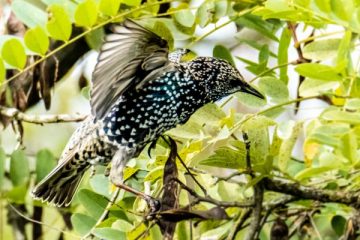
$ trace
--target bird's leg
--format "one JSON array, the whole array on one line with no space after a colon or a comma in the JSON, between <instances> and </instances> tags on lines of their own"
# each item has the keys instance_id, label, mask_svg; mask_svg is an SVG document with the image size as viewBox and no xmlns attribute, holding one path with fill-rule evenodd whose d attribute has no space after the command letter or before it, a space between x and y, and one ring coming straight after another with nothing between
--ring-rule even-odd
<instances>
[{"instance_id":1,"label":"bird's leg","mask_svg":"<svg viewBox=\"0 0 360 240\"><path fill-rule=\"evenodd\" d=\"M150 196L143 193L124 184L123 177L123 171L125 167L126 163L126 162L123 157L123 152L119 151L117 151L114 156L111 163L110 175L110 179L111 181L115 186L133 194L145 200L147 203L150 209L151 213L153 213L159 210L160 205L159 201Z\"/></svg>"},{"instance_id":2,"label":"bird's leg","mask_svg":"<svg viewBox=\"0 0 360 240\"><path fill-rule=\"evenodd\" d=\"M95 165L91 165L90 171L91 170L90 174L90 178L92 178L96 173Z\"/></svg>"}]
</instances>

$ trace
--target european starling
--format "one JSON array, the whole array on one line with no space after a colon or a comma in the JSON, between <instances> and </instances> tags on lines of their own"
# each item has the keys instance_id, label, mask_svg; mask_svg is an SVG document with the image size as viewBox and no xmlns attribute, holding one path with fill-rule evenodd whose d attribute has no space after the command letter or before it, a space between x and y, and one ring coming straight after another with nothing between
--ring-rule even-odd
<instances>
[{"instance_id":1,"label":"european starling","mask_svg":"<svg viewBox=\"0 0 360 240\"><path fill-rule=\"evenodd\" d=\"M138 156L147 144L155 140L163 133L179 124L185 123L194 112L205 104L216 101L228 95L239 91L248 93L261 98L265 98L259 92L246 83L238 71L227 61L211 57L198 57L190 61L180 61L187 52L186 48L169 53L168 43L162 38L131 20L125 20L123 24L114 26L113 33L107 36L99 54L98 62L93 73L91 97L92 114L81 125L72 136L61 157L57 167L31 191L34 197L59 206L68 206L70 203L84 173L92 165L101 164L106 165L111 162L110 179L115 185L123 184L122 171L128 160Z\"/></svg>"}]
</instances>

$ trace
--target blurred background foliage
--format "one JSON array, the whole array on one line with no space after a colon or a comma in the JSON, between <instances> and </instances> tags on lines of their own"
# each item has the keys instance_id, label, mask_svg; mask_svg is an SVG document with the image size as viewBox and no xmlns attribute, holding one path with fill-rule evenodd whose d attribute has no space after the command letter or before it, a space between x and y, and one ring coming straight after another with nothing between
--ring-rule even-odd
<instances>
[{"instance_id":1,"label":"blurred background foliage","mask_svg":"<svg viewBox=\"0 0 360 240\"><path fill-rule=\"evenodd\" d=\"M95 176L86 176L70 208L59 209L31 199L28 191L55 166L62 150L77 124L89 111L89 85L98 50L105 34L109 33L111 24L130 18L137 20L168 41L172 48L188 47L197 55L211 55L225 59L237 66L248 81L254 83L266 96L266 101L256 99L245 94L237 93L218 103L208 104L196 112L186 124L166 133L177 141L179 155L208 194L203 193L182 165L178 164L178 178L198 195L218 200L219 204L201 201L193 194L179 188L178 205L191 207L181 216L172 211L162 216L177 223L174 239L242 239L246 238L281 239L355 239L360 226L357 200L360 180L360 89L359 68L360 0L204 0L188 1L124 0L2 0L0 8L0 119L2 124L0 156L0 239L77 239L90 233L98 239L162 239L161 230L147 215L148 210L144 201L122 191L104 221L98 222L106 208L114 190L100 167L96 171ZM158 198L162 196L164 165L171 149L161 139L149 155L147 149L137 158L128 163L125 173L127 184ZM258 199L261 206L239 207L227 203L251 203ZM210 211L215 206L225 210L225 218ZM275 180L284 184L276 190L268 184L268 180ZM250 151L246 145L245 136L250 139ZM57 121L58 114L70 115ZM251 164L246 160L249 155Z\"/></svg>"}]
</instances>

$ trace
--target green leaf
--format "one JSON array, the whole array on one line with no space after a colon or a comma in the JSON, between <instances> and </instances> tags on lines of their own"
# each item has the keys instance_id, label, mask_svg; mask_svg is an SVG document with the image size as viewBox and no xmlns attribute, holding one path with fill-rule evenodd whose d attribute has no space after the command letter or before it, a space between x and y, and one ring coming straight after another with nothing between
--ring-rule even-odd
<instances>
[{"instance_id":1,"label":"green leaf","mask_svg":"<svg viewBox=\"0 0 360 240\"><path fill-rule=\"evenodd\" d=\"M238 92L234 94L241 104L243 104L248 107L253 108L259 108L265 106L267 102L265 101L267 100L261 99L259 98L250 94L245 93L241 92Z\"/></svg>"},{"instance_id":2,"label":"green leaf","mask_svg":"<svg viewBox=\"0 0 360 240\"><path fill-rule=\"evenodd\" d=\"M196 15L196 21L199 25L202 29L203 28L213 21L213 19L215 11L215 6L213 1L204 1L197 10Z\"/></svg>"},{"instance_id":3,"label":"green leaf","mask_svg":"<svg viewBox=\"0 0 360 240\"><path fill-rule=\"evenodd\" d=\"M352 111L360 111L360 98L351 98L353 99L348 99L345 104L344 107L346 109Z\"/></svg>"},{"instance_id":4,"label":"green leaf","mask_svg":"<svg viewBox=\"0 0 360 240\"><path fill-rule=\"evenodd\" d=\"M118 13L120 5L120 2L121 4L122 0L100 0L99 8L102 13L109 16L114 16Z\"/></svg>"},{"instance_id":5,"label":"green leaf","mask_svg":"<svg viewBox=\"0 0 360 240\"><path fill-rule=\"evenodd\" d=\"M299 73L299 74L305 77L313 78L322 80L335 81L341 81L342 79L341 75L335 70L335 68L330 66L316 63L304 63L299 65L294 69Z\"/></svg>"},{"instance_id":6,"label":"green leaf","mask_svg":"<svg viewBox=\"0 0 360 240\"><path fill-rule=\"evenodd\" d=\"M236 23L250 29L252 29L260 33L264 36L269 38L270 39L275 41L279 41L279 40L275 35L272 30L273 28L272 24L264 20L260 17L252 14L248 14L246 15L241 17L236 20Z\"/></svg>"},{"instance_id":7,"label":"green leaf","mask_svg":"<svg viewBox=\"0 0 360 240\"><path fill-rule=\"evenodd\" d=\"M289 159L290 161L292 151L296 142L298 136L302 128L302 122L297 122L289 121L287 130L285 133L285 137L281 139L283 140L281 145L280 148L278 158L278 166L280 170L285 172L287 170L288 164Z\"/></svg>"},{"instance_id":8,"label":"green leaf","mask_svg":"<svg viewBox=\"0 0 360 240\"><path fill-rule=\"evenodd\" d=\"M299 91L301 97L317 96L330 91L334 91L336 89L340 86L340 82L338 81L319 80L319 79L306 78L302 83L300 86Z\"/></svg>"},{"instance_id":9,"label":"green leaf","mask_svg":"<svg viewBox=\"0 0 360 240\"><path fill-rule=\"evenodd\" d=\"M126 234L123 232L110 228L97 228L93 230L93 234L97 237L101 239L112 240L126 240Z\"/></svg>"},{"instance_id":10,"label":"green leaf","mask_svg":"<svg viewBox=\"0 0 360 240\"><path fill-rule=\"evenodd\" d=\"M11 38L4 43L1 52L3 60L14 67L19 69L23 69L25 67L26 61L25 49L22 43L16 38Z\"/></svg>"},{"instance_id":11,"label":"green leaf","mask_svg":"<svg viewBox=\"0 0 360 240\"><path fill-rule=\"evenodd\" d=\"M360 124L360 113L356 112L348 112L337 110L332 110L324 112L321 116L321 118L325 120L332 121L347 123L352 124Z\"/></svg>"},{"instance_id":12,"label":"green leaf","mask_svg":"<svg viewBox=\"0 0 360 240\"><path fill-rule=\"evenodd\" d=\"M12 187L11 190L6 192L5 197L7 199L11 202L15 203L22 204L25 202L25 199L28 194L28 188L27 184L23 184L21 185Z\"/></svg>"},{"instance_id":13,"label":"green leaf","mask_svg":"<svg viewBox=\"0 0 360 240\"><path fill-rule=\"evenodd\" d=\"M47 20L47 16L46 12L45 12L36 6L27 1L21 0L14 0L11 5L12 10L20 21L29 27L32 28L36 26L45 26Z\"/></svg>"},{"instance_id":14,"label":"green leaf","mask_svg":"<svg viewBox=\"0 0 360 240\"><path fill-rule=\"evenodd\" d=\"M315 0L316 5L318 6L320 10L326 13L330 13L331 11L331 6L330 1L332 0Z\"/></svg>"},{"instance_id":15,"label":"green leaf","mask_svg":"<svg viewBox=\"0 0 360 240\"><path fill-rule=\"evenodd\" d=\"M0 85L1 85L6 76L6 71L4 63L2 59L0 57Z\"/></svg>"},{"instance_id":16,"label":"green leaf","mask_svg":"<svg viewBox=\"0 0 360 240\"><path fill-rule=\"evenodd\" d=\"M16 150L11 154L10 163L10 178L14 186L18 186L22 185L28 181L30 172L28 159L26 158L25 153L21 150Z\"/></svg>"},{"instance_id":17,"label":"green leaf","mask_svg":"<svg viewBox=\"0 0 360 240\"><path fill-rule=\"evenodd\" d=\"M283 65L288 63L288 49L290 44L291 38L291 33L289 29L288 28L284 28L281 35L279 44L278 53L278 65ZM288 81L287 66L283 67L282 67L279 69L280 73L279 77L281 78L279 79L285 83L289 82Z\"/></svg>"},{"instance_id":18,"label":"green leaf","mask_svg":"<svg viewBox=\"0 0 360 240\"><path fill-rule=\"evenodd\" d=\"M351 131L343 135L341 139L342 143L340 147L340 149L342 153L342 155L348 159L350 163L355 163L357 160L357 151L358 147L356 135L354 131Z\"/></svg>"},{"instance_id":19,"label":"green leaf","mask_svg":"<svg viewBox=\"0 0 360 240\"><path fill-rule=\"evenodd\" d=\"M288 100L289 96L289 94L287 86L284 82L274 77L263 77L259 79L259 83L258 84L260 89L268 96L276 102L282 102Z\"/></svg>"},{"instance_id":20,"label":"green leaf","mask_svg":"<svg viewBox=\"0 0 360 240\"><path fill-rule=\"evenodd\" d=\"M228 147L222 147L216 150L214 155L212 155L207 159L200 161L199 164L204 165L223 168L238 169L244 168L246 167L245 158L246 153L245 150L245 146L242 147L244 148L239 149L235 149Z\"/></svg>"},{"instance_id":21,"label":"green leaf","mask_svg":"<svg viewBox=\"0 0 360 240\"><path fill-rule=\"evenodd\" d=\"M111 197L110 191L109 181L108 177L104 176L104 174L97 174L90 178L89 182L92 189L97 193L109 198Z\"/></svg>"},{"instance_id":22,"label":"green leaf","mask_svg":"<svg viewBox=\"0 0 360 240\"><path fill-rule=\"evenodd\" d=\"M83 236L90 232L93 227L95 226L96 222L97 221L93 218L84 214L78 213L73 213L71 217L71 222L73 226L75 231L79 233L79 234Z\"/></svg>"},{"instance_id":23,"label":"green leaf","mask_svg":"<svg viewBox=\"0 0 360 240\"><path fill-rule=\"evenodd\" d=\"M338 48L336 65L339 70L344 69L348 64L350 55L349 54L351 49L350 44L351 46L352 32L348 30L349 31L346 31L343 38L342 38Z\"/></svg>"},{"instance_id":24,"label":"green leaf","mask_svg":"<svg viewBox=\"0 0 360 240\"><path fill-rule=\"evenodd\" d=\"M333 229L337 235L339 237L340 237L344 234L347 220L342 216L340 215L335 215L331 220L331 225Z\"/></svg>"},{"instance_id":25,"label":"green leaf","mask_svg":"<svg viewBox=\"0 0 360 240\"><path fill-rule=\"evenodd\" d=\"M82 189L78 192L77 196L81 203L85 208L90 215L96 219L98 219L106 208L108 201L102 196L91 191L87 189Z\"/></svg>"},{"instance_id":26,"label":"green leaf","mask_svg":"<svg viewBox=\"0 0 360 240\"><path fill-rule=\"evenodd\" d=\"M47 35L43 29L41 27L37 26L37 27L30 29L25 33L24 40L26 46L32 51L41 55L45 55L49 47L49 40Z\"/></svg>"},{"instance_id":27,"label":"green leaf","mask_svg":"<svg viewBox=\"0 0 360 240\"><path fill-rule=\"evenodd\" d=\"M309 178L318 176L326 172L333 170L338 169L338 166L334 165L335 166L328 166L312 168L307 168L303 170L296 174L294 178L297 180L301 181Z\"/></svg>"},{"instance_id":28,"label":"green leaf","mask_svg":"<svg viewBox=\"0 0 360 240\"><path fill-rule=\"evenodd\" d=\"M57 162L55 158L51 152L47 149L43 149L38 152L36 158L36 182L38 182L44 178L57 164Z\"/></svg>"},{"instance_id":29,"label":"green leaf","mask_svg":"<svg viewBox=\"0 0 360 240\"><path fill-rule=\"evenodd\" d=\"M174 40L171 32L164 22L160 21L156 21L153 28L153 32L160 36L161 37L168 42L169 48L171 51L174 47Z\"/></svg>"},{"instance_id":30,"label":"green leaf","mask_svg":"<svg viewBox=\"0 0 360 240\"><path fill-rule=\"evenodd\" d=\"M145 181L149 181L153 182L153 181L158 179L162 177L163 176L163 172L164 168L163 166L159 166L155 168L150 171L146 176L144 180Z\"/></svg>"},{"instance_id":31,"label":"green leaf","mask_svg":"<svg viewBox=\"0 0 360 240\"><path fill-rule=\"evenodd\" d=\"M46 25L47 30L51 37L57 40L67 41L70 38L72 30L71 22L69 17L66 12L66 11L63 6L56 4L55 5L51 5L48 10L50 13L50 17Z\"/></svg>"},{"instance_id":32,"label":"green leaf","mask_svg":"<svg viewBox=\"0 0 360 240\"><path fill-rule=\"evenodd\" d=\"M0 192L1 194L4 179L5 175L5 170L6 158L6 154L3 148L0 147Z\"/></svg>"},{"instance_id":33,"label":"green leaf","mask_svg":"<svg viewBox=\"0 0 360 240\"><path fill-rule=\"evenodd\" d=\"M195 22L195 17L191 11L192 10L187 9L183 9L185 10L178 11L174 14L175 20L180 24L185 27L187 27L189 28L193 26Z\"/></svg>"},{"instance_id":34,"label":"green leaf","mask_svg":"<svg viewBox=\"0 0 360 240\"><path fill-rule=\"evenodd\" d=\"M135 227L127 221L126 221L122 219L120 219L116 220L112 225L112 228L118 230L122 232L129 232Z\"/></svg>"},{"instance_id":35,"label":"green leaf","mask_svg":"<svg viewBox=\"0 0 360 240\"><path fill-rule=\"evenodd\" d=\"M213 103L209 103L199 109L191 116L189 121L193 122L199 125L203 125L204 124L212 126L219 126L220 121L227 115L224 112L217 104Z\"/></svg>"},{"instance_id":36,"label":"green leaf","mask_svg":"<svg viewBox=\"0 0 360 240\"><path fill-rule=\"evenodd\" d=\"M126 4L126 5L135 7L140 6L141 2L141 0L121 0L121 3Z\"/></svg>"},{"instance_id":37,"label":"green leaf","mask_svg":"<svg viewBox=\"0 0 360 240\"><path fill-rule=\"evenodd\" d=\"M303 50L303 54L305 58L310 59L317 61L329 60L334 58L336 56L340 43L341 39L328 39L324 40L320 40L312 42L304 46Z\"/></svg>"},{"instance_id":38,"label":"green leaf","mask_svg":"<svg viewBox=\"0 0 360 240\"><path fill-rule=\"evenodd\" d=\"M215 21L216 21L222 17L227 16L230 5L229 7L229 2L226 0L219 0L215 1L215 17L214 15Z\"/></svg>"},{"instance_id":39,"label":"green leaf","mask_svg":"<svg viewBox=\"0 0 360 240\"><path fill-rule=\"evenodd\" d=\"M225 46L221 45L216 45L213 50L213 56L218 58L223 59L227 61L233 66L235 66L235 65L231 52Z\"/></svg>"},{"instance_id":40,"label":"green leaf","mask_svg":"<svg viewBox=\"0 0 360 240\"><path fill-rule=\"evenodd\" d=\"M93 0L85 0L78 5L75 11L75 23L80 26L88 27L92 27L96 22L97 18L97 5L95 1Z\"/></svg>"},{"instance_id":41,"label":"green leaf","mask_svg":"<svg viewBox=\"0 0 360 240\"><path fill-rule=\"evenodd\" d=\"M345 21L349 21L352 17L352 16L354 9L353 0L331 0L331 4L332 12L339 18Z\"/></svg>"}]
</instances>

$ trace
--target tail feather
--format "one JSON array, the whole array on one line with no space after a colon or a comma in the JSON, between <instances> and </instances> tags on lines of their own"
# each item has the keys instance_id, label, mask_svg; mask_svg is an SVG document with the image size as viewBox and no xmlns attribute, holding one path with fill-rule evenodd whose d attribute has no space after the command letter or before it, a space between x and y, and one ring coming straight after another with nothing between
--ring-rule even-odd
<instances>
[{"instance_id":1,"label":"tail feather","mask_svg":"<svg viewBox=\"0 0 360 240\"><path fill-rule=\"evenodd\" d=\"M89 164L80 164L74 165L72 159L66 161L60 162L58 166L51 172L32 190L32 196L37 199L56 205L58 207L64 207L69 206L79 185L84 174L89 166ZM69 163L71 166L70 168Z\"/></svg>"}]
</instances>

